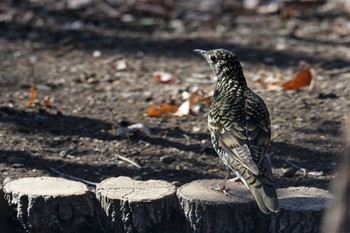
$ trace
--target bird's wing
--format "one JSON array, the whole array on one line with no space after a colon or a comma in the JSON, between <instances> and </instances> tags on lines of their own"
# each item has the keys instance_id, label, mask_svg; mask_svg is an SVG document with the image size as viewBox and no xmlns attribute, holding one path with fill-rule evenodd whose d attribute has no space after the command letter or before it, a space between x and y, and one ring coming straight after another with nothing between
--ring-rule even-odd
<instances>
[{"instance_id":1,"label":"bird's wing","mask_svg":"<svg viewBox=\"0 0 350 233\"><path fill-rule=\"evenodd\" d=\"M244 113L239 113L234 111L230 111L224 116L209 114L209 126L214 137L218 139L219 145L224 149L227 154L240 162L244 166L254 174L257 175L260 173L259 165L266 154L270 141L270 122L267 109L264 103L259 96L256 101L254 100L246 100Z\"/></svg>"}]
</instances>

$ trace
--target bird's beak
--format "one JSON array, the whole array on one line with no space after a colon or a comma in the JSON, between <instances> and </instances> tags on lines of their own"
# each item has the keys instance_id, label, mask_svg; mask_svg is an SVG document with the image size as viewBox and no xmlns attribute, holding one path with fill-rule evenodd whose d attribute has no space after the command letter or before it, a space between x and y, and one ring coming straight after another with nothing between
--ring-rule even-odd
<instances>
[{"instance_id":1,"label":"bird's beak","mask_svg":"<svg viewBox=\"0 0 350 233\"><path fill-rule=\"evenodd\" d=\"M194 51L194 52L202 56L202 57L207 58L206 51L207 53L207 51L199 49L192 50Z\"/></svg>"}]
</instances>

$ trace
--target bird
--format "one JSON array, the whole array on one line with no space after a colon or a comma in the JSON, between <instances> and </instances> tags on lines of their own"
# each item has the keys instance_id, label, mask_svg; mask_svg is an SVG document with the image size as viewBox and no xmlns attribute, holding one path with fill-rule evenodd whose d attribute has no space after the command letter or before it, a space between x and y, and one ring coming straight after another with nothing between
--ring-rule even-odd
<instances>
[{"instance_id":1,"label":"bird","mask_svg":"<svg viewBox=\"0 0 350 233\"><path fill-rule=\"evenodd\" d=\"M233 52L223 49L215 49L207 51L200 49L193 50L206 59L217 78L214 92L208 115L208 128L210 132L212 145L214 149L223 162L226 168L226 176L216 190L222 191L226 190L226 183L232 170L251 192L261 211L266 214L275 213L279 211L279 204L272 172L271 162L267 154L270 145L271 137L271 126L269 114L267 107L262 98L250 89L247 84L242 67L237 57Z\"/></svg>"}]
</instances>

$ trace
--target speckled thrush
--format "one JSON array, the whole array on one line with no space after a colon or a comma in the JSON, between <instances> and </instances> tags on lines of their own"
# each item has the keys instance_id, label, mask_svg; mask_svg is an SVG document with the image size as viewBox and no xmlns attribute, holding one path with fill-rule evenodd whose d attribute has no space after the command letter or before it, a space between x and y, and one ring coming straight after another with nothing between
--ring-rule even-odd
<instances>
[{"instance_id":1,"label":"speckled thrush","mask_svg":"<svg viewBox=\"0 0 350 233\"><path fill-rule=\"evenodd\" d=\"M212 143L215 150L224 163L227 169L227 175L219 187L219 190L225 190L225 184L232 170L250 190L262 212L266 214L273 212L278 212L279 206L272 173L270 160L267 154L271 138L270 123L269 112L262 98L252 91L248 86L240 63L235 54L227 50L221 49L216 49L208 51L197 49L194 51L204 57L211 67L217 79L213 100L208 115L208 127L211 134Z\"/></svg>"}]
</instances>

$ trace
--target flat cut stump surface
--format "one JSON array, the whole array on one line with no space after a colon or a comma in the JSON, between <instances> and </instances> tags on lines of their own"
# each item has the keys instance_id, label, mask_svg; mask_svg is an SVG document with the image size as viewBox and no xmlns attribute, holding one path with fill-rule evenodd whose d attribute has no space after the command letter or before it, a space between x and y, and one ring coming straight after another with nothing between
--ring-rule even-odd
<instances>
[{"instance_id":1,"label":"flat cut stump surface","mask_svg":"<svg viewBox=\"0 0 350 233\"><path fill-rule=\"evenodd\" d=\"M291 187L277 190L280 203L280 212L276 215L272 216L270 223L270 232L273 233L299 233L297 232L312 233L321 232L320 226L323 213L333 198L329 191L317 188L309 187Z\"/></svg>"},{"instance_id":2,"label":"flat cut stump surface","mask_svg":"<svg viewBox=\"0 0 350 233\"><path fill-rule=\"evenodd\" d=\"M230 197L221 192L212 189L215 188L220 184L221 180L217 179L212 179L210 180L197 180L182 186L178 189L177 194L180 201L180 204L187 221L186 228L186 232L199 232L203 233L216 232L264 232L259 223L264 220L266 216L261 213L248 189L242 184L238 184L235 182L227 182L227 186L229 189Z\"/></svg>"},{"instance_id":3,"label":"flat cut stump surface","mask_svg":"<svg viewBox=\"0 0 350 233\"><path fill-rule=\"evenodd\" d=\"M127 200L131 202L136 201L154 201L165 197L170 195L174 195L175 191L175 187L168 182L160 180L154 180L142 181L134 180L128 177L119 177L117 178L112 178L102 181L96 188L98 195L102 195L107 197L113 199Z\"/></svg>"},{"instance_id":4,"label":"flat cut stump surface","mask_svg":"<svg viewBox=\"0 0 350 233\"><path fill-rule=\"evenodd\" d=\"M23 178L9 182L4 186L5 192L22 193L27 195L50 196L54 197L59 196L82 195L89 191L86 185L82 183L61 178L51 177L30 177L28 178Z\"/></svg>"},{"instance_id":5,"label":"flat cut stump surface","mask_svg":"<svg viewBox=\"0 0 350 233\"><path fill-rule=\"evenodd\" d=\"M228 191L230 195L228 196L221 192L213 190L218 187L222 180L218 179L211 179L209 180L197 180L184 185L180 187L178 191L178 195L183 198L190 199L194 201L199 201L221 203L249 203L253 202L252 196L247 188L242 184L228 181L225 186L229 189Z\"/></svg>"},{"instance_id":6,"label":"flat cut stump surface","mask_svg":"<svg viewBox=\"0 0 350 233\"><path fill-rule=\"evenodd\" d=\"M98 184L96 189L97 197L101 205L101 219L108 232L126 232L130 233L137 232L143 233L148 232L177 232L176 227L180 227L173 217L177 215L176 210L178 206L175 193L175 186L165 181L159 180L140 181L134 180L128 177L119 177L105 180Z\"/></svg>"}]
</instances>

